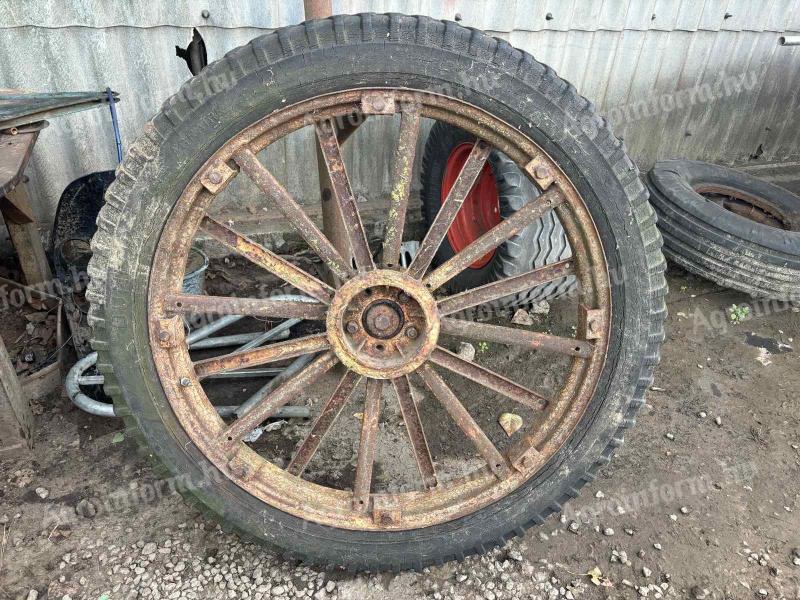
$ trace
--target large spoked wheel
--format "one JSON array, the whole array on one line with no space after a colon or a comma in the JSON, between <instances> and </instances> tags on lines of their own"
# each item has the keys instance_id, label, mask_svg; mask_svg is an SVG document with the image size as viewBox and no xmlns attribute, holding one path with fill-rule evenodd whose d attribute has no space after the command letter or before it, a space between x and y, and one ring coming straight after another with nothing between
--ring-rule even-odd
<instances>
[{"instance_id":1,"label":"large spoked wheel","mask_svg":"<svg viewBox=\"0 0 800 600\"><path fill-rule=\"evenodd\" d=\"M534 107L520 110L512 99L530 95L542 109L564 114L556 98L538 91L534 76L564 86L552 73L509 46L457 26L417 17L363 15L310 22L262 37L208 68L171 100L130 153L109 193L93 245L91 301L100 369L106 371L107 390L140 429L156 457L189 482L186 492L240 531L303 559L355 568L408 568L459 557L505 540L559 508L606 461L642 401L661 338L663 280L659 238L637 174L617 142L585 104L579 112L592 126L559 144L554 118L531 122ZM469 132L476 139L409 267L399 266L420 127L425 118L448 123ZM435 268L430 265L493 149L501 150L539 187L540 195ZM573 258L451 295L441 292L447 282L549 211L556 211L573 249ZM390 145L392 186L382 240L371 244L341 151L345 139L364 121L383 122ZM280 281L293 295L187 295L180 290L190 247L199 240L212 240ZM556 333L454 318L491 301L569 276L575 276L579 290ZM253 185L314 252L328 277L320 277L259 244L222 216L230 192ZM316 142L322 171L322 203L332 203L343 227L325 234L269 167L264 149L305 133ZM201 313L303 321L290 339L226 354L198 355L187 343L184 318ZM233 418L220 416L214 407L220 374L291 361L295 373L251 396ZM508 76L501 88L481 92L456 82L466 63L491 72L513 58L529 63L530 76ZM282 437L252 435L275 411L302 398L312 398L312 421ZM444 51L450 30L492 51L476 64L473 53ZM524 427L508 436L496 423L501 411L518 415ZM480 351L474 360L452 352L458 339L470 340ZM202 86L225 79L236 83L210 93ZM407 33L424 30L424 44Z\"/></svg>"}]
</instances>

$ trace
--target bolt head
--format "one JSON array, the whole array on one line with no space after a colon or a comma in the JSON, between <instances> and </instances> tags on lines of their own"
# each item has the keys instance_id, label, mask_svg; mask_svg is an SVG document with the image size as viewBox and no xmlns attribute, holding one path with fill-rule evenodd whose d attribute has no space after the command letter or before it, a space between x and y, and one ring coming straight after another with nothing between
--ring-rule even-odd
<instances>
[{"instance_id":1,"label":"bolt head","mask_svg":"<svg viewBox=\"0 0 800 600\"><path fill-rule=\"evenodd\" d=\"M179 382L182 387L188 387L191 383L190 379L187 377L182 377Z\"/></svg>"},{"instance_id":2,"label":"bolt head","mask_svg":"<svg viewBox=\"0 0 800 600\"><path fill-rule=\"evenodd\" d=\"M206 9L204 9L201 11L201 15L203 19L208 19L210 16L210 11Z\"/></svg>"},{"instance_id":3,"label":"bolt head","mask_svg":"<svg viewBox=\"0 0 800 600\"><path fill-rule=\"evenodd\" d=\"M167 330L163 330L159 332L159 339L162 341L168 341L170 338L170 334Z\"/></svg>"},{"instance_id":4,"label":"bolt head","mask_svg":"<svg viewBox=\"0 0 800 600\"><path fill-rule=\"evenodd\" d=\"M549 178L550 174L549 169L544 166L539 166L534 169L534 174L537 179L545 179Z\"/></svg>"},{"instance_id":5,"label":"bolt head","mask_svg":"<svg viewBox=\"0 0 800 600\"><path fill-rule=\"evenodd\" d=\"M419 333L416 327L411 326L406 329L406 336L411 339L415 339L418 337Z\"/></svg>"},{"instance_id":6,"label":"bolt head","mask_svg":"<svg viewBox=\"0 0 800 600\"><path fill-rule=\"evenodd\" d=\"M223 179L222 176L219 172L215 171L211 171L208 176L208 180L212 183L215 184L221 184Z\"/></svg>"},{"instance_id":7,"label":"bolt head","mask_svg":"<svg viewBox=\"0 0 800 600\"><path fill-rule=\"evenodd\" d=\"M347 333L351 334L355 334L358 330L358 325L355 321L351 321L347 323L346 328Z\"/></svg>"}]
</instances>

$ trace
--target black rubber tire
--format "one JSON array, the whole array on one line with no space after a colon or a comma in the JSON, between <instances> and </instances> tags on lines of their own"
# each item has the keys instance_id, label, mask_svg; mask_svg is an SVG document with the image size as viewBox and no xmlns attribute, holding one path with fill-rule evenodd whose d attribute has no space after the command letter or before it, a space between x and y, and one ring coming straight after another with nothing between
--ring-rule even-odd
<instances>
[{"instance_id":1,"label":"black rubber tire","mask_svg":"<svg viewBox=\"0 0 800 600\"><path fill-rule=\"evenodd\" d=\"M550 212L498 247L491 261L479 269L468 268L447 283L450 290L459 291L525 272L570 257L572 253L565 233L555 212ZM448 158L453 150L461 143L474 141L474 136L459 128L443 122L436 122L432 127L426 142L421 171L421 196L423 220L427 228L431 225L441 205L442 183ZM507 156L496 150L489 155L489 162L497 185L501 218L507 219L529 201L539 196L540 191ZM575 278L571 276L563 280L549 283L524 292L499 299L489 304L496 309L524 306L543 300L551 300L574 291L576 286ZM446 237L434 258L434 265L440 265L456 253Z\"/></svg>"},{"instance_id":2,"label":"black rubber tire","mask_svg":"<svg viewBox=\"0 0 800 600\"><path fill-rule=\"evenodd\" d=\"M646 177L652 202L659 216L658 226L664 238L664 252L670 260L691 272L725 287L735 289L754 296L790 301L800 301L800 198L782 188L733 169L703 162L682 160L668 160L657 163ZM780 211L790 229L784 230L759 223L736 214L708 200L694 189L701 185L721 185L761 198Z\"/></svg>"},{"instance_id":3,"label":"black rubber tire","mask_svg":"<svg viewBox=\"0 0 800 600\"><path fill-rule=\"evenodd\" d=\"M633 421L653 377L663 336L666 286L660 235L636 168L595 108L549 68L505 42L456 24L423 17L365 14L311 21L265 34L207 67L167 101L129 152L107 194L92 246L90 301L99 369L106 377L105 389L115 400L117 411L168 471L192 482L212 480L213 485L187 487L184 494L210 510L228 527L279 549L286 557L356 569L409 569L452 560L499 545L557 511L607 463ZM268 113L306 98L339 90L386 85L423 90L446 90L514 125L542 146L577 186L595 222L611 272L612 320L608 356L594 395L571 437L537 474L509 495L473 514L426 529L392 532L345 531L303 520L273 508L235 486L202 455L179 424L160 385L150 349L147 322L147 298L149 274L160 233L180 193L199 167L231 136ZM565 136L564 123L578 125Z\"/></svg>"}]
</instances>

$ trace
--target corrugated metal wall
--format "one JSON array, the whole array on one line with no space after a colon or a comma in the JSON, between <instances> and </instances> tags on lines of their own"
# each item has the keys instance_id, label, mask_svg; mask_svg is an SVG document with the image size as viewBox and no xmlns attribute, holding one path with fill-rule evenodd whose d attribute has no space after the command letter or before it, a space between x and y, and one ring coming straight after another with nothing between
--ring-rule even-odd
<instances>
[{"instance_id":1,"label":"corrugated metal wall","mask_svg":"<svg viewBox=\"0 0 800 600\"><path fill-rule=\"evenodd\" d=\"M555 68L606 113L643 169L659 158L684 157L727 163L786 161L797 157L799 128L796 123L800 82L800 47L779 47L776 40L781 33L800 31L800 2L789 0L531 0L494 1L416 0L405 2L384 0L334 0L334 12L393 11L452 19L459 13L463 24L483 29L507 40ZM110 86L123 96L119 106L124 141L130 144L143 124L189 75L184 64L174 57L174 45L186 45L195 26L202 32L212 59L270 29L302 20L302 0L191 0L179 3L138 0L112 3L99 0L51 0L47 2L0 0L0 86L45 91L98 90ZM40 138L30 170L32 192L43 218L48 219L65 184L82 174L115 166L109 115L104 111L92 111L54 120ZM314 160L313 147L304 139L288 142L270 153L270 160L298 198L316 198L316 183L295 166ZM358 191L371 199L387 192L387 153L359 152L382 135L377 127L360 134L354 149L361 162L354 167L353 179L361 177Z\"/></svg>"}]
</instances>

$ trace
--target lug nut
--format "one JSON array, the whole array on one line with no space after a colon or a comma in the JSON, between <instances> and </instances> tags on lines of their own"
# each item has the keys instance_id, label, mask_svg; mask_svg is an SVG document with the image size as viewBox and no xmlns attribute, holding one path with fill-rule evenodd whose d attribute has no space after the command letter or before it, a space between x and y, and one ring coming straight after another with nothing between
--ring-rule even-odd
<instances>
[{"instance_id":1,"label":"lug nut","mask_svg":"<svg viewBox=\"0 0 800 600\"><path fill-rule=\"evenodd\" d=\"M170 334L167 330L163 330L159 332L159 338L160 340L165 342L169 340L170 338Z\"/></svg>"},{"instance_id":2,"label":"lug nut","mask_svg":"<svg viewBox=\"0 0 800 600\"><path fill-rule=\"evenodd\" d=\"M416 327L411 326L406 329L406 336L411 339L415 339L417 338L419 333Z\"/></svg>"},{"instance_id":3,"label":"lug nut","mask_svg":"<svg viewBox=\"0 0 800 600\"><path fill-rule=\"evenodd\" d=\"M351 321L347 323L346 328L347 333L351 334L355 334L358 330L359 329L357 324L355 321Z\"/></svg>"},{"instance_id":4,"label":"lug nut","mask_svg":"<svg viewBox=\"0 0 800 600\"><path fill-rule=\"evenodd\" d=\"M179 382L182 387L188 387L191 383L190 379L187 377L182 377Z\"/></svg>"}]
</instances>

